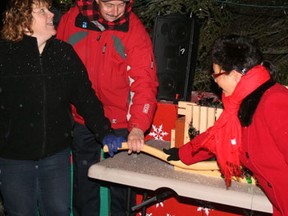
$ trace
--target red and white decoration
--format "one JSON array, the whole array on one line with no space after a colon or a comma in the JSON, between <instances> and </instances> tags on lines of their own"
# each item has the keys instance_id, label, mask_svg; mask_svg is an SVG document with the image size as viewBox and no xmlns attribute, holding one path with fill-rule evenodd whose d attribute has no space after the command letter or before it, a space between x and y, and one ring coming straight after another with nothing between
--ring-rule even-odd
<instances>
[{"instance_id":1,"label":"red and white decoration","mask_svg":"<svg viewBox=\"0 0 288 216\"><path fill-rule=\"evenodd\" d=\"M241 209L236 210L228 206L222 206L218 204L212 204L207 202L189 199L177 197L173 197L147 207L145 216L181 216L185 215L198 216L234 216L245 215ZM167 141L171 141L171 130L175 128L177 117L177 105L163 102L158 102L157 108L151 129L145 138L146 141L150 139L160 140ZM138 204L142 202L142 195L138 193L137 198L137 202ZM143 216L140 212L136 216ZM237 212L238 214L234 213Z\"/></svg>"}]
</instances>

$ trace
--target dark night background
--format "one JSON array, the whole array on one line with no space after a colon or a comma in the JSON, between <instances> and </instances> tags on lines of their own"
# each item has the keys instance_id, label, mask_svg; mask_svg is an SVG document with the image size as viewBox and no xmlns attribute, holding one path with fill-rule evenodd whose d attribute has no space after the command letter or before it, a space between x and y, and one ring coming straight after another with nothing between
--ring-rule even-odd
<instances>
[{"instance_id":1,"label":"dark night background","mask_svg":"<svg viewBox=\"0 0 288 216\"><path fill-rule=\"evenodd\" d=\"M221 35L229 33L247 35L258 40L265 58L272 61L275 65L278 72L278 80L281 84L288 85L288 29L288 0L204 0L134 0L133 9L142 21L153 38L153 28L157 17L169 14L178 13L186 15L192 15L199 20L200 26L199 47L197 53L196 69L194 73L193 90L204 91L211 91L210 80L211 67L210 56L210 48L215 39ZM56 26L61 14L68 10L71 5L73 5L74 0L54 0L54 6L59 9L55 15ZM0 0L0 13L2 14L9 0ZM0 24L2 27L2 17Z\"/></svg>"}]
</instances>

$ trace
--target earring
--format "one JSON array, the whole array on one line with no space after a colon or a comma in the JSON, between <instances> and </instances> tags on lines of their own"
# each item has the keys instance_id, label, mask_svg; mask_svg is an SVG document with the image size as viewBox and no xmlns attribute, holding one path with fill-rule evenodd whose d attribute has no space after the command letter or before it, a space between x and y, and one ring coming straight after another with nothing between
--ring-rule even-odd
<instances>
[{"instance_id":1,"label":"earring","mask_svg":"<svg viewBox=\"0 0 288 216\"><path fill-rule=\"evenodd\" d=\"M241 74L244 75L246 74L247 70L248 69L244 68L241 70Z\"/></svg>"}]
</instances>

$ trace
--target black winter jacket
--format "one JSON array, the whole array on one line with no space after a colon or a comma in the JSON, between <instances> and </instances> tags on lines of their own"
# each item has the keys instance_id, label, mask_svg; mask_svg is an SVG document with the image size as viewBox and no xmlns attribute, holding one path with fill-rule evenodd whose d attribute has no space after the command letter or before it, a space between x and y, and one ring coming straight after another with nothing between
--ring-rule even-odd
<instances>
[{"instance_id":1,"label":"black winter jacket","mask_svg":"<svg viewBox=\"0 0 288 216\"><path fill-rule=\"evenodd\" d=\"M110 126L109 120L105 117L101 102L97 98L89 80L85 67L71 46L54 38L49 39L41 55L39 54L36 37L24 36L23 40L16 42L0 41L0 157L12 159L37 160L58 152L66 148L71 144L73 120L70 104L74 104L80 114L84 117L86 125L95 133L95 138L102 142L103 137L108 134L113 132Z\"/></svg>"}]
</instances>

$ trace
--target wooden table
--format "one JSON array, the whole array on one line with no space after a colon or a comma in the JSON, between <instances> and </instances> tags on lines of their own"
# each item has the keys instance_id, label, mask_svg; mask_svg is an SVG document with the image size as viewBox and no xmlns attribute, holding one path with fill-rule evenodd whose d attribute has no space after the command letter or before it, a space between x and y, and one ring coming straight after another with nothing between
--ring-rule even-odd
<instances>
[{"instance_id":1,"label":"wooden table","mask_svg":"<svg viewBox=\"0 0 288 216\"><path fill-rule=\"evenodd\" d=\"M160 188L169 188L175 191L180 196L207 201L247 209L254 211L259 211L268 213L272 213L272 206L271 204L263 192L257 186L248 184L246 183L232 182L232 186L227 190L223 179L214 177L179 171L175 171L173 167L169 164L151 156L143 153L128 155L126 151L117 153L113 158L112 157L91 166L88 175L89 177L101 180L154 191ZM161 149L170 146L169 142L161 141L149 141L148 144Z\"/></svg>"}]
</instances>

